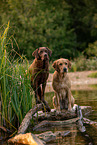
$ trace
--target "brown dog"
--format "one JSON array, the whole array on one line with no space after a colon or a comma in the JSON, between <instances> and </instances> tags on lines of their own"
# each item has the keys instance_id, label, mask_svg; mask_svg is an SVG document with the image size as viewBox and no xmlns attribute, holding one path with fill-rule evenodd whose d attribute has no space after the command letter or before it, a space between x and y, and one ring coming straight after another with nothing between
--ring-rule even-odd
<instances>
[{"instance_id":1,"label":"brown dog","mask_svg":"<svg viewBox=\"0 0 97 145\"><path fill-rule=\"evenodd\" d=\"M54 72L53 77L53 81L52 85L55 92L55 96L53 98L53 104L56 109L61 110L65 109L65 110L69 109L67 110L71 110L72 107L70 107L74 105L74 99L71 93L71 83L67 74L68 70L68 68L71 68L71 64L69 60L67 59L62 58L60 59L59 59L55 61L54 60L53 66L56 71Z\"/></svg>"},{"instance_id":2,"label":"brown dog","mask_svg":"<svg viewBox=\"0 0 97 145\"><path fill-rule=\"evenodd\" d=\"M49 55L51 56L52 51L49 48L45 47L41 47L37 49L31 54L34 56L35 56L35 58L33 62L29 68L29 71L31 75L31 85L35 93L36 104L40 103L42 101L46 106L47 111L50 111L50 107L48 106L46 101L44 99L44 93L46 85L46 82L48 78L49 74Z\"/></svg>"}]
</instances>

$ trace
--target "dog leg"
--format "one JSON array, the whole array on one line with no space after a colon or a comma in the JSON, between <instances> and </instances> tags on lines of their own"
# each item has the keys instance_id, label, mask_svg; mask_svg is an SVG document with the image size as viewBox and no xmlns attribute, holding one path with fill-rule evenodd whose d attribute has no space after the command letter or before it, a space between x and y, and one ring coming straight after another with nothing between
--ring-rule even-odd
<instances>
[{"instance_id":1,"label":"dog leg","mask_svg":"<svg viewBox=\"0 0 97 145\"><path fill-rule=\"evenodd\" d=\"M40 104L41 102L40 100L41 96L40 98L41 93L41 89L39 85L38 84L37 82L35 85L35 88L33 88L35 92L35 96L36 104Z\"/></svg>"},{"instance_id":2,"label":"dog leg","mask_svg":"<svg viewBox=\"0 0 97 145\"><path fill-rule=\"evenodd\" d=\"M41 99L44 104L46 108L46 111L50 112L51 110L47 102L47 101L44 100L44 93L46 85L46 83L44 83L43 85L42 83L42 88ZM44 110L43 109L43 111L44 111Z\"/></svg>"},{"instance_id":3,"label":"dog leg","mask_svg":"<svg viewBox=\"0 0 97 145\"><path fill-rule=\"evenodd\" d=\"M53 99L53 105L56 110L57 108L57 103L56 96L54 96Z\"/></svg>"},{"instance_id":4,"label":"dog leg","mask_svg":"<svg viewBox=\"0 0 97 145\"><path fill-rule=\"evenodd\" d=\"M43 83L41 89L42 91L41 96L41 100L44 101L44 95L46 84L45 82L44 85Z\"/></svg>"},{"instance_id":5,"label":"dog leg","mask_svg":"<svg viewBox=\"0 0 97 145\"><path fill-rule=\"evenodd\" d=\"M72 110L71 103L71 92L72 91L68 90L68 102L69 100L68 106L68 110Z\"/></svg>"}]
</instances>

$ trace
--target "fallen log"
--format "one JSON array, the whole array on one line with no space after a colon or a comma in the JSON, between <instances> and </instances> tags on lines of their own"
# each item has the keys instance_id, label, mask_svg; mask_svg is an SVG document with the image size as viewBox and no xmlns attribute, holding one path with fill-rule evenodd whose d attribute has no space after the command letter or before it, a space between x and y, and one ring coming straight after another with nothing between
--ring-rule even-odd
<instances>
[{"instance_id":1,"label":"fallen log","mask_svg":"<svg viewBox=\"0 0 97 145\"><path fill-rule=\"evenodd\" d=\"M76 115L75 110L69 111L59 112L54 109L51 109L51 112L47 113L47 112L44 113L41 111L38 112L38 121L47 120L54 120L52 121L59 120L65 120L77 117L77 113ZM37 118L37 113L35 114L33 119L36 120Z\"/></svg>"},{"instance_id":2,"label":"fallen log","mask_svg":"<svg viewBox=\"0 0 97 145\"><path fill-rule=\"evenodd\" d=\"M97 129L97 122L90 120L86 118L83 118L84 123L88 124L96 129Z\"/></svg>"},{"instance_id":3,"label":"fallen log","mask_svg":"<svg viewBox=\"0 0 97 145\"><path fill-rule=\"evenodd\" d=\"M49 112L42 113L44 112L40 111L39 110L43 108L43 104L41 103L42 104L37 104L34 108L29 110L29 111L26 115L21 124L18 130L18 133L16 134L25 133L30 124L30 122L32 118L33 115L34 117L34 119L35 123L37 119L39 120L37 121L48 120L68 120L72 118L76 118L77 116L76 112L75 114L77 106L78 105L74 105L73 109L71 110L73 111L67 111L59 112L54 109L51 109L51 112L47 113ZM86 110L90 111L89 112L89 114L92 110L93 109L89 106L81 106L83 112L84 111L86 113L85 109ZM37 113L36 113L38 110L38 118L37 117ZM47 123L46 121L45 125Z\"/></svg>"},{"instance_id":4,"label":"fallen log","mask_svg":"<svg viewBox=\"0 0 97 145\"><path fill-rule=\"evenodd\" d=\"M80 106L77 106L77 115L79 118L79 120L77 122L78 128L80 132L85 132L86 130L85 126L83 124L83 118L82 111Z\"/></svg>"},{"instance_id":5,"label":"fallen log","mask_svg":"<svg viewBox=\"0 0 97 145\"><path fill-rule=\"evenodd\" d=\"M38 124L34 126L33 130L36 130L42 127L47 126L51 126L49 125L54 126L65 125L69 124L78 122L79 127L80 125L83 129L83 123L78 121L82 121L82 117L83 118L81 113L78 113L78 105L74 105L73 109L71 110L73 111L65 111L59 112L54 109L51 109L51 112L47 113L48 112L43 113L42 111L38 111L43 108L43 104L39 104L34 107L34 108L29 110L29 111L26 115L21 124L18 130L18 134L20 138L19 139L23 138L21 134L25 133L27 129L30 124L30 122L32 118L33 115L34 120L38 119L39 121L44 120ZM49 137L47 137L44 132L44 134L40 134L40 139L42 135L46 139L43 139L44 141L49 142L51 140L56 139L54 138L60 134L62 136L64 135L62 134L66 135L70 132L65 133L57 133L59 132L55 133L54 134L53 138L51 137L50 136L52 136L52 132ZM81 108L85 115L88 111L90 113L92 110L93 109L89 106L81 106ZM25 140L28 138L26 137L28 136L24 135ZM14 142L16 141L16 138L13 139L15 139ZM37 110L38 112L36 115ZM81 132L83 131L81 130L80 130ZM58 120L56 121L53 120ZM32 136L31 134L30 136Z\"/></svg>"},{"instance_id":6,"label":"fallen log","mask_svg":"<svg viewBox=\"0 0 97 145\"><path fill-rule=\"evenodd\" d=\"M21 132L21 134L26 132L27 129L30 123L30 119L31 120L33 115L38 111L41 109L42 109L43 105L42 102L41 104L37 104L34 108L29 110L22 122L18 130L18 133L16 134L20 134Z\"/></svg>"},{"instance_id":7,"label":"fallen log","mask_svg":"<svg viewBox=\"0 0 97 145\"><path fill-rule=\"evenodd\" d=\"M81 108L80 106L77 106L77 115L79 118L79 120L77 122L77 126L82 135L88 143L88 144L93 145L93 140L87 133L86 129L84 125L84 121Z\"/></svg>"},{"instance_id":8,"label":"fallen log","mask_svg":"<svg viewBox=\"0 0 97 145\"><path fill-rule=\"evenodd\" d=\"M40 123L39 124L34 126L33 128L33 132L34 131L40 128L40 127L51 126L57 126L69 124L73 123L77 123L75 122L79 120L79 117L76 118L70 119L69 120L59 121L49 121L45 120Z\"/></svg>"},{"instance_id":9,"label":"fallen log","mask_svg":"<svg viewBox=\"0 0 97 145\"><path fill-rule=\"evenodd\" d=\"M61 112L56 111L56 109L51 109L51 112L47 113L48 112L43 113L42 111L38 111L38 121L49 120L64 120L73 118L77 117L77 113L76 110L78 105L75 104L72 110L70 111L65 111L65 110ZM82 113L85 117L86 116L93 111L91 106L80 106L82 111ZM35 121L36 118L37 120L37 113L35 113L34 117L33 115Z\"/></svg>"}]
</instances>

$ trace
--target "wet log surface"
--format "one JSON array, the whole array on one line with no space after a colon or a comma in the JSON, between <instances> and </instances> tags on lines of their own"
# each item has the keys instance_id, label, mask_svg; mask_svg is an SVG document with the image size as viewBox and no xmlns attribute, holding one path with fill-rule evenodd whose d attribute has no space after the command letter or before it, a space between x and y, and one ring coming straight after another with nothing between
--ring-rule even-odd
<instances>
[{"instance_id":1,"label":"wet log surface","mask_svg":"<svg viewBox=\"0 0 97 145\"><path fill-rule=\"evenodd\" d=\"M43 126L47 124L48 125L60 125L62 123L66 123L66 119L68 123L70 122L74 122L75 120L75 122L78 120L77 115L77 110L76 112L77 106L78 105L74 105L73 109L71 111L67 111L59 112L54 109L51 109L51 112L47 113L49 112L46 112L42 113L44 112L38 110L41 110L43 106L43 104L39 104L37 105L32 109L30 109L28 113L27 113L20 126L18 130L18 134L23 133L25 133L30 124L30 122L32 118L33 115L34 122L36 122L37 123L36 119L37 121L38 119L39 126ZM89 114L92 110L93 109L89 106L81 106L81 108L84 113L84 114L89 112ZM34 129L37 128L38 123L37 126L35 123L36 126L32 129L36 130ZM59 121L57 120L63 120L63 122ZM36 112L38 111L38 112L38 116ZM73 120L69 120L71 119L73 118ZM77 120L76 119L77 117ZM53 122L54 121L56 122Z\"/></svg>"},{"instance_id":2,"label":"wet log surface","mask_svg":"<svg viewBox=\"0 0 97 145\"><path fill-rule=\"evenodd\" d=\"M73 124L77 125L77 126L79 130L86 140L88 140L92 145L92 141L88 134L87 133L84 124L83 120L83 116L84 115L89 114L91 111L92 113L92 108L89 106L83 106L79 107L78 105L74 105L73 109L70 111L65 111L59 112L54 109L51 109L51 112L48 113L48 112L38 111L41 110L43 108L43 104L39 104L36 106L34 106L34 108L29 110L25 117L24 118L18 130L19 138L21 141L21 134L25 133L30 124L30 122L33 116L33 119L35 123L33 129L33 130L37 131L40 127L41 128L49 126L57 126ZM45 132L40 134L35 134L36 136L46 142L49 142L53 140L57 140L55 139L59 136L63 137L68 135L68 134L72 132L68 131L58 131L54 132L50 131ZM83 114L82 116L82 111L83 113ZM13 140L14 139L10 140L13 141ZM37 122L38 119L38 124Z\"/></svg>"},{"instance_id":3,"label":"wet log surface","mask_svg":"<svg viewBox=\"0 0 97 145\"><path fill-rule=\"evenodd\" d=\"M18 133L16 134L25 133L27 129L30 124L30 122L32 118L32 117L35 113L41 109L42 109L43 105L44 104L37 104L34 108L29 110L22 122L18 130Z\"/></svg>"},{"instance_id":4,"label":"wet log surface","mask_svg":"<svg viewBox=\"0 0 97 145\"><path fill-rule=\"evenodd\" d=\"M89 145L93 145L93 143L94 145L93 140L91 136L90 137L86 130L85 126L84 125L84 121L82 111L80 106L77 106L77 115L79 118L79 120L77 122L77 126L81 134L87 142Z\"/></svg>"},{"instance_id":5,"label":"wet log surface","mask_svg":"<svg viewBox=\"0 0 97 145\"><path fill-rule=\"evenodd\" d=\"M84 123L88 124L93 127L97 130L97 122L90 120L86 118L83 118Z\"/></svg>"},{"instance_id":6,"label":"wet log surface","mask_svg":"<svg viewBox=\"0 0 97 145\"><path fill-rule=\"evenodd\" d=\"M70 134L72 132L68 131L57 131L53 133L52 131L48 131L40 134L36 134L36 136L46 142L46 143L56 140L57 137L64 137Z\"/></svg>"},{"instance_id":7,"label":"wet log surface","mask_svg":"<svg viewBox=\"0 0 97 145\"><path fill-rule=\"evenodd\" d=\"M39 124L34 126L33 128L33 132L35 129L37 132L37 129L41 128L39 127L52 126L57 126L69 124L74 123L79 120L79 117L75 118L73 118L68 120L60 121L51 121L45 120L40 123Z\"/></svg>"}]
</instances>

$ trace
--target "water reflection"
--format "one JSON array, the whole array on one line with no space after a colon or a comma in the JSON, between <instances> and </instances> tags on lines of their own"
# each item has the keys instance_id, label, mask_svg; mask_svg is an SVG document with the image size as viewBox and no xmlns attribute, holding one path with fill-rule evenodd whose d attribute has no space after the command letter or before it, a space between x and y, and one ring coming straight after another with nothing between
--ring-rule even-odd
<instances>
[{"instance_id":1,"label":"water reflection","mask_svg":"<svg viewBox=\"0 0 97 145\"><path fill-rule=\"evenodd\" d=\"M60 126L58 127L52 126L41 128L38 129L37 132L32 132L35 133L40 133L51 130L51 131L55 132L56 131L70 131L71 133L65 137L57 137L55 141L48 143L46 144L49 145L85 145L90 143L90 140L81 134L78 130L76 124L68 124L70 125ZM92 120L97 122L97 90L90 90L84 91L80 90L82 91L72 91L72 93L75 99L75 103L81 106L91 106L94 111L95 112L93 112L86 117ZM86 129L87 133L90 137L93 142L93 145L97 145L97 129L95 129L92 127L88 125L86 125ZM54 92L50 92L52 93L46 93L46 99L48 102L51 108L53 108L53 104L52 99L54 95ZM7 145L7 143L3 143L5 142L1 143L3 145Z\"/></svg>"},{"instance_id":2,"label":"water reflection","mask_svg":"<svg viewBox=\"0 0 97 145\"><path fill-rule=\"evenodd\" d=\"M81 106L91 106L94 111L86 117L92 120L97 122L97 88L96 88L97 86L93 85L95 86L91 86L95 88L95 90L87 90L81 91L83 90L77 91L72 91L72 93L75 99L75 104L77 104ZM67 130L71 131L71 134L69 136L62 138L56 139L56 141L49 144L47 145L65 145L63 144L71 145L82 144L84 145L89 144L89 140L83 136L82 135L78 130L76 125L68 126L65 125L65 126L54 128L53 126L53 131L58 130ZM92 137L90 137L93 142L93 144L97 144L97 132L96 128L95 130L90 126L88 125L86 126L87 134ZM46 99L50 105L52 109L53 107L52 99L54 95L53 91L52 93L47 93L46 95ZM48 129L48 127L47 129L46 127L46 132ZM52 130L52 126L51 128L49 128L50 129Z\"/></svg>"}]
</instances>

